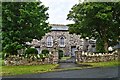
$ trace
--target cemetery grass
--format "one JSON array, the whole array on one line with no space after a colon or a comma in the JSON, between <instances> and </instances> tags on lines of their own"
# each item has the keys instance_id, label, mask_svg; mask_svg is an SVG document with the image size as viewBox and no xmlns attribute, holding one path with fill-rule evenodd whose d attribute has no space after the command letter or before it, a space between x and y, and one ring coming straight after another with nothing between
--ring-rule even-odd
<instances>
[{"instance_id":1,"label":"cemetery grass","mask_svg":"<svg viewBox=\"0 0 120 80\"><path fill-rule=\"evenodd\" d=\"M36 73L40 73L47 72L54 71L54 67L55 68L59 65L57 64L42 64L44 65L39 65L25 66L0 66L0 71L2 68L1 74L0 72L0 76L7 76L18 75L29 74Z\"/></svg>"}]
</instances>

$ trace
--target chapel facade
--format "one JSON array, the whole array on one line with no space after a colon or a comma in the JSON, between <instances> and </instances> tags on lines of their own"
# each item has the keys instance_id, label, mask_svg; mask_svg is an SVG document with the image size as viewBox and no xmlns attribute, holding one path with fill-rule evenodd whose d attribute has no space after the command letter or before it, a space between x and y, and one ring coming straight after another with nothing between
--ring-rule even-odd
<instances>
[{"instance_id":1,"label":"chapel facade","mask_svg":"<svg viewBox=\"0 0 120 80\"><path fill-rule=\"evenodd\" d=\"M96 51L95 47L96 49L96 41L92 39L85 39L81 38L81 36L80 35L72 34L69 33L69 26L64 25L60 24L51 24L52 27L50 32L46 33L45 36L43 36L41 40L33 39L32 44L31 42L32 46L33 46L37 49L40 54L41 52L41 51L46 49L50 51L48 52L53 52L51 51L55 48L54 44L55 46L55 42L57 42L57 45L58 49L63 51L64 55L73 56L75 56L75 50L79 49L78 48L82 51L87 52L94 52Z\"/></svg>"}]
</instances>

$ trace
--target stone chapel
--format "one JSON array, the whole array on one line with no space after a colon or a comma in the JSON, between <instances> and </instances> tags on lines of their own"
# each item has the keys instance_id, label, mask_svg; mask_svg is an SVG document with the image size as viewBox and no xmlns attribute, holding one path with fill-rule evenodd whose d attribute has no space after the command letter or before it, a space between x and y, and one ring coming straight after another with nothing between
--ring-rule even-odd
<instances>
[{"instance_id":1,"label":"stone chapel","mask_svg":"<svg viewBox=\"0 0 120 80\"><path fill-rule=\"evenodd\" d=\"M40 54L41 52L41 51L45 49L49 50L50 53L54 48L54 43L57 42L57 45L58 49L63 51L64 55L71 56L75 56L75 51L78 47L81 51L88 52L95 52L96 50L96 40L90 39L85 38L87 39L80 38L82 37L80 35L72 34L69 33L69 26L64 25L60 24L51 24L52 27L50 32L46 33L45 36L43 36L41 40L33 39L32 43L31 41L32 46L36 48Z\"/></svg>"}]
</instances>

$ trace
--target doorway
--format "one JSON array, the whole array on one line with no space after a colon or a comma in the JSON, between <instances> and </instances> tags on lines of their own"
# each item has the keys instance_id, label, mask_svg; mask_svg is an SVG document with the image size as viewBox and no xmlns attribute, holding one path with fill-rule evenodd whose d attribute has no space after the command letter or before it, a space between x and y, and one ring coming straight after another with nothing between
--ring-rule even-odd
<instances>
[{"instance_id":1,"label":"doorway","mask_svg":"<svg viewBox=\"0 0 120 80\"><path fill-rule=\"evenodd\" d=\"M71 46L71 56L74 57L75 55L76 46Z\"/></svg>"}]
</instances>

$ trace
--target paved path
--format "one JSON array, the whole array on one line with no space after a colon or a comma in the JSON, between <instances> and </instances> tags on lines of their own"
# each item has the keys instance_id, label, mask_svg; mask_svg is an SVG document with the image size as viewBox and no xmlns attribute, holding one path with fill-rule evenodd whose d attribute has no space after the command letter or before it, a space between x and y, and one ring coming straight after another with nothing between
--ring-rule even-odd
<instances>
[{"instance_id":1,"label":"paved path","mask_svg":"<svg viewBox=\"0 0 120 80\"><path fill-rule=\"evenodd\" d=\"M75 58L73 57L69 59L68 59L64 61L63 59L63 61L59 61L59 67L58 65L57 69L64 69L62 68L66 69L64 68L70 68L81 67L92 66L90 65L77 64L75 62Z\"/></svg>"},{"instance_id":2,"label":"paved path","mask_svg":"<svg viewBox=\"0 0 120 80\"><path fill-rule=\"evenodd\" d=\"M59 67L58 65L57 69L69 68L78 67L77 63L76 65L75 62L75 58L73 56L72 58L65 60L59 61Z\"/></svg>"},{"instance_id":3,"label":"paved path","mask_svg":"<svg viewBox=\"0 0 120 80\"><path fill-rule=\"evenodd\" d=\"M63 63L75 63L75 57L72 57L66 60L62 60L61 62L61 60L58 62Z\"/></svg>"},{"instance_id":4,"label":"paved path","mask_svg":"<svg viewBox=\"0 0 120 80\"><path fill-rule=\"evenodd\" d=\"M114 78L118 77L118 67L109 67L107 68L95 68L89 69L77 70L65 71L51 72L44 73L40 74L35 74L23 75L8 77L11 78Z\"/></svg>"}]
</instances>

